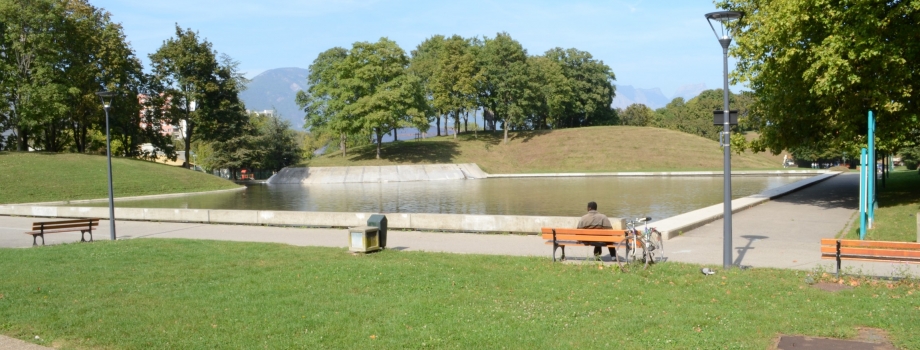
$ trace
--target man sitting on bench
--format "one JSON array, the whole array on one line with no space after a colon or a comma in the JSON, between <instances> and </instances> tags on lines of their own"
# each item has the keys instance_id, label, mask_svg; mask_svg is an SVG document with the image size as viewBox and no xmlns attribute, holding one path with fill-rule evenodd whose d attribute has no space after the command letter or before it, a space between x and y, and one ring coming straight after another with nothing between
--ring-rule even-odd
<instances>
[{"instance_id":1,"label":"man sitting on bench","mask_svg":"<svg viewBox=\"0 0 920 350\"><path fill-rule=\"evenodd\" d=\"M597 212L597 203L593 201L587 203L587 213L580 220L576 228L579 229L612 229L612 225L608 218L603 214ZM597 243L599 244L594 246L594 253L595 257L599 257L602 252L602 243ZM608 246L609 251L612 259L615 259L615 248Z\"/></svg>"}]
</instances>

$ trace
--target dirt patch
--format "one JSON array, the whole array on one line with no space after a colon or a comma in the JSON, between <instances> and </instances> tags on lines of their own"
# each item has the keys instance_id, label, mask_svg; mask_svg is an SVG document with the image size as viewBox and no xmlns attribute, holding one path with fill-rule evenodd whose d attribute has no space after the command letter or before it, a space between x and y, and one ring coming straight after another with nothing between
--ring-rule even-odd
<instances>
[{"instance_id":1,"label":"dirt patch","mask_svg":"<svg viewBox=\"0 0 920 350\"><path fill-rule=\"evenodd\" d=\"M830 292L839 292L837 291L852 289L852 287L848 285L835 283L824 282L820 282L812 285L813 288L815 288Z\"/></svg>"},{"instance_id":2,"label":"dirt patch","mask_svg":"<svg viewBox=\"0 0 920 350\"><path fill-rule=\"evenodd\" d=\"M781 350L798 349L833 350L894 350L896 349L888 339L887 333L883 330L871 328L859 328L857 339L849 340L803 336L781 335L779 337L775 349Z\"/></svg>"}]
</instances>

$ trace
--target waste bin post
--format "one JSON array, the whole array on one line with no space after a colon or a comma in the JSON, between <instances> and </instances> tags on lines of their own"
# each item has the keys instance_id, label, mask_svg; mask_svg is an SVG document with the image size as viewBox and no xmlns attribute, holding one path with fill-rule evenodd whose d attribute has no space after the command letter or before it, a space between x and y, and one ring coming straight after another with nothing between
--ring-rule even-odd
<instances>
[{"instance_id":1,"label":"waste bin post","mask_svg":"<svg viewBox=\"0 0 920 350\"><path fill-rule=\"evenodd\" d=\"M380 248L386 248L387 226L387 219L385 215L381 214L375 214L370 216L367 222L367 226L376 227L378 228L378 232L379 244Z\"/></svg>"}]
</instances>

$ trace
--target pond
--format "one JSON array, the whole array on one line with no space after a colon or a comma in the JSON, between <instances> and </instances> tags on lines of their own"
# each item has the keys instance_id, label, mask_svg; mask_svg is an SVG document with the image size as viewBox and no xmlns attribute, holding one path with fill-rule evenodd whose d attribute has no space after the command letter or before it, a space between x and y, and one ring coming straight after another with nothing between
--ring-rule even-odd
<instances>
[{"instance_id":1,"label":"pond","mask_svg":"<svg viewBox=\"0 0 920 350\"><path fill-rule=\"evenodd\" d=\"M657 220L723 202L723 177L713 177L604 177L554 178L501 178L469 180L304 185L294 184L254 184L241 191L191 195L151 200L123 200L115 202L117 207L156 208L218 209L342 212L487 214L492 215L577 216L584 215L587 201L598 202L599 211L613 217L631 217L650 216ZM740 176L732 179L732 199L747 196L807 178L807 176ZM106 202L85 205L94 206L107 206Z\"/></svg>"}]
</instances>

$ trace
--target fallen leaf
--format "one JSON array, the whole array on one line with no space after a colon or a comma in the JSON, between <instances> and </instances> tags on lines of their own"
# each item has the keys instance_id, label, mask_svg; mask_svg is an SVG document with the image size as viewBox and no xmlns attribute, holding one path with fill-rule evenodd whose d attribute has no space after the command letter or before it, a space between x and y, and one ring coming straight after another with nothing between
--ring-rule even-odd
<instances>
[{"instance_id":1,"label":"fallen leaf","mask_svg":"<svg viewBox=\"0 0 920 350\"><path fill-rule=\"evenodd\" d=\"M377 336L376 338L376 335L370 335L370 339L375 340L376 340Z\"/></svg>"}]
</instances>

